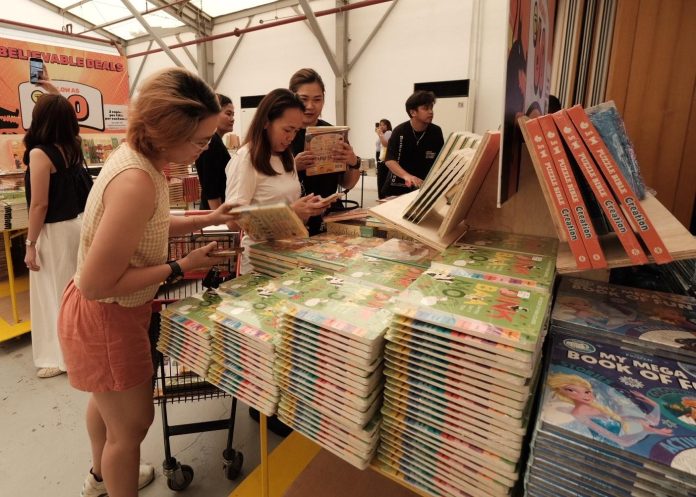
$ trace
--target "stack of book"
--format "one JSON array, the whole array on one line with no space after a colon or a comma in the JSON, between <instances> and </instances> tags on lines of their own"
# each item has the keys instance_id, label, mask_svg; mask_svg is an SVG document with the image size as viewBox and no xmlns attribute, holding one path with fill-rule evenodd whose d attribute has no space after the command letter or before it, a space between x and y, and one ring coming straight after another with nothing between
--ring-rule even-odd
<instances>
[{"instance_id":1,"label":"stack of book","mask_svg":"<svg viewBox=\"0 0 696 497\"><path fill-rule=\"evenodd\" d=\"M376 288L386 292L398 293L408 286L419 277L425 268L376 258L367 256L361 258L348 263L340 272L335 274L335 276L359 284Z\"/></svg>"},{"instance_id":2,"label":"stack of book","mask_svg":"<svg viewBox=\"0 0 696 497\"><path fill-rule=\"evenodd\" d=\"M171 206L175 206L180 205L185 203L184 198L184 192L183 183L180 178L170 178L168 183L169 191L169 201Z\"/></svg>"},{"instance_id":3,"label":"stack of book","mask_svg":"<svg viewBox=\"0 0 696 497\"><path fill-rule=\"evenodd\" d=\"M273 277L278 276L299 266L296 254L297 251L314 245L321 242L312 238L295 238L293 239L277 240L264 242L252 245L249 249L249 258L255 270L260 273Z\"/></svg>"},{"instance_id":4,"label":"stack of book","mask_svg":"<svg viewBox=\"0 0 696 497\"><path fill-rule=\"evenodd\" d=\"M383 338L392 314L384 308L393 294L329 277L306 284L302 294L288 299L289 305L282 319L276 373L281 390L281 399L278 411L280 420L357 467L365 468L373 457L378 443L379 413L382 396L382 364Z\"/></svg>"},{"instance_id":5,"label":"stack of book","mask_svg":"<svg viewBox=\"0 0 696 497\"><path fill-rule=\"evenodd\" d=\"M381 468L437 495L470 495L474 496L509 495L519 476L519 461L527 428L533 393L540 371L539 362L550 303L549 288L553 279L553 269L540 271L536 281L526 268L518 272L512 266L496 274L491 266L477 273L467 264L467 277L454 274L461 266L447 267L441 259L441 267L427 270L399 296L393 310L395 315L386 336L385 373L387 377L379 462ZM453 247L448 253L460 250L462 255L451 260L468 260L470 249ZM530 280L535 286L520 286L524 279Z\"/></svg>"},{"instance_id":6,"label":"stack of book","mask_svg":"<svg viewBox=\"0 0 696 497\"><path fill-rule=\"evenodd\" d=\"M319 270L330 272L339 272L345 268L347 264L362 257L363 253L370 249L382 244L384 240L377 238L354 237L343 235L323 234L311 238L315 241L320 241L321 243L310 245L295 251L295 256L300 264L315 268Z\"/></svg>"},{"instance_id":7,"label":"stack of book","mask_svg":"<svg viewBox=\"0 0 696 497\"><path fill-rule=\"evenodd\" d=\"M184 298L168 306L161 311L160 335L157 344L157 350L175 360L200 376L206 378L213 353L211 331L213 324L211 318L222 301L221 297L212 291Z\"/></svg>"},{"instance_id":8,"label":"stack of book","mask_svg":"<svg viewBox=\"0 0 696 497\"><path fill-rule=\"evenodd\" d=\"M696 495L696 468L694 451L696 430L696 300L683 296L636 289L577 279L563 279L552 314L551 345L542 398L526 480L527 496L565 495L656 495L685 496Z\"/></svg>"},{"instance_id":9,"label":"stack of book","mask_svg":"<svg viewBox=\"0 0 696 497\"><path fill-rule=\"evenodd\" d=\"M655 262L661 264L673 261L669 251L641 203L642 180L629 148L618 138L626 135L617 133L616 124L606 120L604 107L587 110L577 106L533 119L520 118L520 125L556 229L560 239L567 242L578 270L599 269L609 266L605 252L617 241L630 265L647 264L649 254ZM609 230L612 234L599 238ZM615 126L607 131L607 126Z\"/></svg>"},{"instance_id":10,"label":"stack of book","mask_svg":"<svg viewBox=\"0 0 696 497\"><path fill-rule=\"evenodd\" d=\"M4 209L4 229L19 229L28 227L28 209L26 201L23 195L21 197L13 198L5 198L2 202Z\"/></svg>"},{"instance_id":11,"label":"stack of book","mask_svg":"<svg viewBox=\"0 0 696 497\"><path fill-rule=\"evenodd\" d=\"M364 255L368 257L376 258L398 263L407 264L425 269L429 267L431 260L440 252L418 241L391 238L376 246L365 251Z\"/></svg>"},{"instance_id":12,"label":"stack of book","mask_svg":"<svg viewBox=\"0 0 696 497\"><path fill-rule=\"evenodd\" d=\"M198 201L201 197L201 188L199 180L197 175L189 175L181 177L184 202L185 201L189 203Z\"/></svg>"}]
</instances>

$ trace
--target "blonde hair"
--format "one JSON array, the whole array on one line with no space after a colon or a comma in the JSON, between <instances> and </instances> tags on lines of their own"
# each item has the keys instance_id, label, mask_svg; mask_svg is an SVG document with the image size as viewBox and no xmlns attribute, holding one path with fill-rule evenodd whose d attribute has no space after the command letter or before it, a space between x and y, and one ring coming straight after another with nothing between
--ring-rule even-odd
<instances>
[{"instance_id":1,"label":"blonde hair","mask_svg":"<svg viewBox=\"0 0 696 497\"><path fill-rule=\"evenodd\" d=\"M546 382L547 386L551 389L558 398L565 402L575 404L574 401L564 394L562 390L564 386L572 385L581 387L593 391L591 383L585 379L577 375L561 373L554 373L549 375ZM590 405L610 418L620 422L623 427L623 418L611 409L601 404L595 400Z\"/></svg>"},{"instance_id":2,"label":"blonde hair","mask_svg":"<svg viewBox=\"0 0 696 497\"><path fill-rule=\"evenodd\" d=\"M149 158L154 158L160 153L161 149L171 147L193 136L200 121L220 112L220 104L214 91L199 77L185 70L178 68L169 68L160 71L151 76L144 82L136 99L132 101L129 111L128 122L127 141L132 148Z\"/></svg>"}]
</instances>

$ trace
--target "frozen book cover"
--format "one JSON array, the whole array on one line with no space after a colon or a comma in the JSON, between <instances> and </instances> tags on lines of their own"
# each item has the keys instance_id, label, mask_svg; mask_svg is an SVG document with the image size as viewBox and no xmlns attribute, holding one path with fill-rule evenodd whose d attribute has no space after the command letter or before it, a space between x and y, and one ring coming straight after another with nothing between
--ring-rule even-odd
<instances>
[{"instance_id":1,"label":"frozen book cover","mask_svg":"<svg viewBox=\"0 0 696 497\"><path fill-rule=\"evenodd\" d=\"M523 235L504 232L476 229L469 229L455 244L462 246L466 245L519 253L524 254L545 256L555 258L557 253L558 241L556 238Z\"/></svg>"},{"instance_id":2,"label":"frozen book cover","mask_svg":"<svg viewBox=\"0 0 696 497\"><path fill-rule=\"evenodd\" d=\"M551 317L554 325L577 330L592 334L604 334L610 339L621 341L627 339L635 343L647 342L662 349L696 357L696 299L684 296L620 286L594 281L564 277L560 283Z\"/></svg>"},{"instance_id":3,"label":"frozen book cover","mask_svg":"<svg viewBox=\"0 0 696 497\"><path fill-rule=\"evenodd\" d=\"M483 282L457 276L442 270L432 269L425 272L409 287L398 296L397 301L417 308L425 312L458 319L473 320L488 324L503 331L526 336L533 342L537 341L542 331L549 304L549 294L488 282ZM432 322L429 318L422 321ZM495 341L496 337L489 338Z\"/></svg>"},{"instance_id":4,"label":"frozen book cover","mask_svg":"<svg viewBox=\"0 0 696 497\"><path fill-rule=\"evenodd\" d=\"M552 287L555 274L555 257L523 254L481 247L470 247L453 245L434 258L431 265L431 269L440 268L445 269L455 275L517 286L537 288L547 291Z\"/></svg>"},{"instance_id":5,"label":"frozen book cover","mask_svg":"<svg viewBox=\"0 0 696 497\"><path fill-rule=\"evenodd\" d=\"M613 452L645 459L691 475L696 475L696 376L679 362L651 355L648 348L644 354L628 351L618 346L576 337L571 334L554 333L549 366L544 382L544 391L540 415L543 422L560 428L584 439L591 445L605 447Z\"/></svg>"}]
</instances>

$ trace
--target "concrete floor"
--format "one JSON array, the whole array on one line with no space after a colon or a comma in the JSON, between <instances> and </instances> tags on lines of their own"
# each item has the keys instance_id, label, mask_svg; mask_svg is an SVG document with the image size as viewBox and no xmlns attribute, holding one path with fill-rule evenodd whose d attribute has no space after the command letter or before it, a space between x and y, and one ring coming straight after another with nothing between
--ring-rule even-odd
<instances>
[{"instance_id":1,"label":"concrete floor","mask_svg":"<svg viewBox=\"0 0 696 497\"><path fill-rule=\"evenodd\" d=\"M83 481L90 467L89 443L84 422L84 414L88 394L74 390L69 386L66 375L45 379L36 378L32 357L30 333L0 344L0 497L76 497L80 495ZM241 477L235 482L225 479L221 455L226 443L227 431L221 431L170 437L172 453L181 463L191 465L194 470L194 479L186 491L178 493L168 489L166 479L161 475L164 450L160 409L156 405L155 420L142 446L141 459L156 466L156 480L140 492L141 497L161 497L178 495L216 497L227 497L237 484L259 464L259 444L258 425L250 419L246 405L238 403L233 447L245 454ZM177 424L228 418L232 400L228 398L168 405L169 424ZM269 432L269 450L273 449L282 439Z\"/></svg>"},{"instance_id":2,"label":"concrete floor","mask_svg":"<svg viewBox=\"0 0 696 497\"><path fill-rule=\"evenodd\" d=\"M84 422L84 415L88 394L74 390L69 386L66 375L48 379L39 379L32 361L31 336L27 334L0 344L0 472L0 497L78 497L83 481L91 465L89 443ZM246 405L238 402L234 447L245 455L241 476L234 482L226 479L222 467L222 452L226 443L226 431L220 431L172 437L170 441L173 456L180 462L192 466L195 472L193 481L187 490L179 493L169 490L162 472L164 449L160 409L156 405L155 420L142 446L141 459L156 466L156 480L140 492L141 497L159 497L179 495L214 497L227 497L239 482L259 464L259 446L258 425L249 418ZM168 405L169 425L227 418L231 405L231 398L223 398ZM377 195L374 172L364 177L363 206L374 206ZM361 182L349 194L349 198L360 202ZM281 439L269 432L269 450L273 449Z\"/></svg>"}]
</instances>

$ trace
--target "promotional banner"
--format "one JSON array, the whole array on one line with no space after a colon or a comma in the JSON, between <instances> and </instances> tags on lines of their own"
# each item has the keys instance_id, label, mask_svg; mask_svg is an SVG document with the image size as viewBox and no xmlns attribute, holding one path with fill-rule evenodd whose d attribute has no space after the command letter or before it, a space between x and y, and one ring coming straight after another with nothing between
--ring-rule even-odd
<instances>
[{"instance_id":1,"label":"promotional banner","mask_svg":"<svg viewBox=\"0 0 696 497\"><path fill-rule=\"evenodd\" d=\"M42 87L30 82L30 59L38 58L43 61L53 84L74 106L81 128L81 133L104 133L125 132L126 127L129 86L126 57L71 48L59 47L39 43L0 38L0 63L2 67L0 79L0 134L23 134L31 124L31 116L35 103L45 91Z\"/></svg>"}]
</instances>

